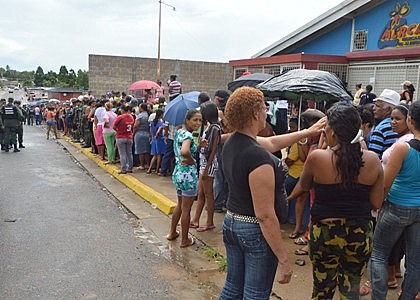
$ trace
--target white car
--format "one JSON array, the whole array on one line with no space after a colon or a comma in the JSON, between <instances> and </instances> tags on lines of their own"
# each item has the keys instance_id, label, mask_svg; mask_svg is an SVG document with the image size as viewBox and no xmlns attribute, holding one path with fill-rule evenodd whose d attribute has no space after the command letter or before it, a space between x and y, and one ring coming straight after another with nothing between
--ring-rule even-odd
<instances>
[{"instance_id":1,"label":"white car","mask_svg":"<svg viewBox=\"0 0 420 300\"><path fill-rule=\"evenodd\" d=\"M19 87L14 87L14 90L19 90Z\"/></svg>"},{"instance_id":2,"label":"white car","mask_svg":"<svg viewBox=\"0 0 420 300\"><path fill-rule=\"evenodd\" d=\"M8 92L11 93L13 93L13 89L12 88L8 88Z\"/></svg>"}]
</instances>

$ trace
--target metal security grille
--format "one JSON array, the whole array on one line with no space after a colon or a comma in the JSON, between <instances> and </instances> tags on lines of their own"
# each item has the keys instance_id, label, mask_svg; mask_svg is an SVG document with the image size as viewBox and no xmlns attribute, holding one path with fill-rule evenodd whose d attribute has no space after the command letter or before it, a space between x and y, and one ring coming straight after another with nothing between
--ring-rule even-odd
<instances>
[{"instance_id":1,"label":"metal security grille","mask_svg":"<svg viewBox=\"0 0 420 300\"><path fill-rule=\"evenodd\" d=\"M282 74L290 70L297 69L301 68L300 67L300 64L289 64L287 65L276 65L264 66L264 73L267 73L272 75L275 76Z\"/></svg>"},{"instance_id":2,"label":"metal security grille","mask_svg":"<svg viewBox=\"0 0 420 300\"><path fill-rule=\"evenodd\" d=\"M366 50L367 43L368 31L366 30L357 30L359 31L354 31L353 42L353 46L352 50L355 51L361 51Z\"/></svg>"},{"instance_id":3,"label":"metal security grille","mask_svg":"<svg viewBox=\"0 0 420 300\"><path fill-rule=\"evenodd\" d=\"M420 63L403 63L385 64L369 65L366 62L366 65L349 65L349 86L352 90L350 91L354 93L354 89L355 85L361 83L364 89L367 84L373 85L373 92L378 95L385 89L391 89L398 92L402 91L401 83L406 80L411 81L415 88L414 99L417 99L420 77Z\"/></svg>"},{"instance_id":4,"label":"metal security grille","mask_svg":"<svg viewBox=\"0 0 420 300\"><path fill-rule=\"evenodd\" d=\"M320 63L319 65L318 63L318 69L322 71L326 71L334 74L341 79L344 84L348 83L347 82L348 74L348 65L346 64L324 64Z\"/></svg>"},{"instance_id":5,"label":"metal security grille","mask_svg":"<svg viewBox=\"0 0 420 300\"><path fill-rule=\"evenodd\" d=\"M234 79L236 79L242 76L243 73L247 71L247 69L245 68L235 68L234 71Z\"/></svg>"}]
</instances>

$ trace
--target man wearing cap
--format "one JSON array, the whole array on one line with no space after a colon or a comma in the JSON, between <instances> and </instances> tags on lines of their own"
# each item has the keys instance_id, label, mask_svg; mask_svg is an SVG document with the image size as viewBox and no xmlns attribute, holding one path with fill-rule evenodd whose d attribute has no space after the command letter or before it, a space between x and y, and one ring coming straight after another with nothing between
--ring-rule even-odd
<instances>
[{"instance_id":1,"label":"man wearing cap","mask_svg":"<svg viewBox=\"0 0 420 300\"><path fill-rule=\"evenodd\" d=\"M21 112L13 103L14 99L9 97L8 104L2 107L0 113L2 117L4 128L5 133L4 134L3 147L5 152L9 152L9 145L13 145L14 149L14 152L20 152L17 146L17 142L16 138L18 123L24 118Z\"/></svg>"},{"instance_id":2,"label":"man wearing cap","mask_svg":"<svg viewBox=\"0 0 420 300\"><path fill-rule=\"evenodd\" d=\"M394 107L400 103L400 96L397 92L388 89L384 89L380 96L374 99L374 116L378 123L373 130L370 138L369 145L369 149L377 154L381 160L383 152L391 146L398 138L398 134L392 130L391 123L391 113Z\"/></svg>"}]
</instances>

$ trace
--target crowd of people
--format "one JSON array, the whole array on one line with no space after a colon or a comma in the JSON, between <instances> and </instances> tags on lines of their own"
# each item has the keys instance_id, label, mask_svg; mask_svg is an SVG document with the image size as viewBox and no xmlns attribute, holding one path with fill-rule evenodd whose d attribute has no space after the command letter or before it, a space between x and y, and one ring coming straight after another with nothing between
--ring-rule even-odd
<instances>
[{"instance_id":1,"label":"crowd of people","mask_svg":"<svg viewBox=\"0 0 420 300\"><path fill-rule=\"evenodd\" d=\"M222 229L227 258L227 275L220 299L269 299L276 273L279 283L289 283L292 277L292 270L280 229L282 223L290 222L296 226L288 235L299 247L293 254L309 256L312 263L313 275L312 299L332 299L337 289L341 299L359 299L360 295L371 293L373 299L386 299L388 288L399 288L396 277L404 277L399 300L414 300L420 288L420 183L417 177L420 170L420 102L414 100L414 87L406 80L401 93L386 88L376 97L371 86L357 85L353 104L328 102L314 109L312 101L302 101L299 112L293 109L287 116L287 101L267 102L262 92L252 87L241 87L231 94L221 89L212 98L204 92L198 96L199 108L186 111L184 123L180 126L171 125L163 119L166 103L164 95L150 101L150 93L146 93L143 99L109 93L96 100L89 94L66 102L31 108L20 108L20 103L1 104L2 150L8 151L11 145L18 151L17 124L26 121L28 125L39 124L45 119L48 140L51 130L57 139L57 129L110 164L120 163L120 174L132 173L135 169L160 176L172 176L178 199L166 238L171 241L180 237L182 249L194 245L195 239L188 234L191 227L201 233L215 229L214 213L225 213ZM182 93L181 84L171 76L168 103ZM370 284L360 283L370 261ZM199 224L205 207L206 211L206 224ZM191 208L197 200L194 214ZM404 257L404 274L401 264Z\"/></svg>"},{"instance_id":2,"label":"crowd of people","mask_svg":"<svg viewBox=\"0 0 420 300\"><path fill-rule=\"evenodd\" d=\"M373 299L386 299L388 288L399 288L396 278L404 277L398 299L415 299L420 289L419 267L420 201L420 184L415 176L420 170L420 153L418 147L418 132L420 128L420 103L411 98L408 104L404 95L385 88L379 96L374 95L370 87L360 94L362 101L357 105L346 103L326 103L321 111L311 108L305 103L299 116L292 116L289 121L290 133L276 135L272 118L279 115L273 105L265 102L263 93L253 88L243 87L224 98L223 108L214 100L199 101L201 109L188 111L184 125L176 132L174 146L176 157L173 179L178 195L178 203L175 209L167 239L172 241L181 235L181 248L193 245L195 240L187 234L191 227L203 232L215 228L212 218L216 201L213 195L224 183L213 181L220 172L227 183L226 202L222 202L225 213L222 229L227 256L227 275L220 299L268 299L278 269L278 283L290 282L292 273L280 231L280 224L286 222L296 223L296 228L288 235L301 247L295 251L295 255L309 255L313 269L313 284L312 299L332 299L337 289L341 299L356 299L370 292ZM207 208L206 226L200 226L199 221L204 204ZM370 261L370 282L360 283ZM287 147L289 151L282 161L279 151ZM197 202L195 215L191 211L195 198ZM204 126L196 140L194 133ZM181 219L181 232L177 232L177 224ZM212 103L218 111L215 120ZM287 201L294 202L287 212ZM403 275L401 263L403 256L405 271ZM304 216L310 206L310 215Z\"/></svg>"}]
</instances>

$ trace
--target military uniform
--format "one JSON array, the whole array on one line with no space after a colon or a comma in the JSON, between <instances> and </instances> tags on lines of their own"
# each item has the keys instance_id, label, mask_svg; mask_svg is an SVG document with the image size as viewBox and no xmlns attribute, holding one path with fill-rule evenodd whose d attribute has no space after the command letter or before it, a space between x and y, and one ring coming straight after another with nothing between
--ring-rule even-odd
<instances>
[{"instance_id":1,"label":"military uniform","mask_svg":"<svg viewBox=\"0 0 420 300\"><path fill-rule=\"evenodd\" d=\"M19 121L19 123L17 129L17 133L19 148L25 148L25 146L23 144L23 121ZM22 115L23 115L23 120L27 120L25 119L29 116L28 115L26 111L20 107L21 102L19 101L14 101L15 106L20 110Z\"/></svg>"},{"instance_id":2,"label":"military uniform","mask_svg":"<svg viewBox=\"0 0 420 300\"><path fill-rule=\"evenodd\" d=\"M76 106L73 107L72 112L72 142L80 142L81 119L81 113L82 111L80 105L80 100L77 100L76 102Z\"/></svg>"},{"instance_id":3,"label":"military uniform","mask_svg":"<svg viewBox=\"0 0 420 300\"><path fill-rule=\"evenodd\" d=\"M88 118L90 111L90 107L88 103L89 99L90 98L85 97L84 100L84 104L82 108L82 127L84 143L82 144L82 148L87 148L91 147L92 143L92 135Z\"/></svg>"},{"instance_id":4,"label":"military uniform","mask_svg":"<svg viewBox=\"0 0 420 300\"><path fill-rule=\"evenodd\" d=\"M4 136L4 126L2 118L2 113L1 115L2 108L5 104L6 100L5 99L1 99L0 104L0 138L1 150L4 150L4 146L3 142Z\"/></svg>"},{"instance_id":5,"label":"military uniform","mask_svg":"<svg viewBox=\"0 0 420 300\"><path fill-rule=\"evenodd\" d=\"M24 118L21 112L13 103L13 99L9 97L9 103L1 108L2 120L4 124L4 136L3 145L4 151L9 152L9 145L14 145L14 152L20 152L17 146L17 142L16 138L17 130L19 124Z\"/></svg>"}]
</instances>

